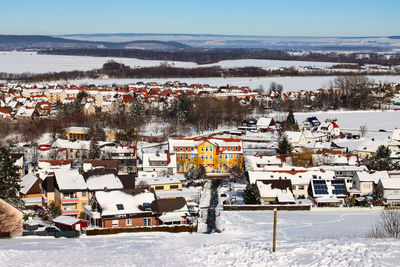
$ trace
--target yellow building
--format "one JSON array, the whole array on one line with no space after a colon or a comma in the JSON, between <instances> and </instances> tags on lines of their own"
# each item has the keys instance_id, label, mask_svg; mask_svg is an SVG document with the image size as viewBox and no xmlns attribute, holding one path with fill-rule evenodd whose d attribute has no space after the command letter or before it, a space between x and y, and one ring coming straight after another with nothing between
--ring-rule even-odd
<instances>
[{"instance_id":1,"label":"yellow building","mask_svg":"<svg viewBox=\"0 0 400 267\"><path fill-rule=\"evenodd\" d=\"M86 140L88 139L89 129L88 127L70 127L65 129L64 130L64 135L66 139L71 140Z\"/></svg>"},{"instance_id":2,"label":"yellow building","mask_svg":"<svg viewBox=\"0 0 400 267\"><path fill-rule=\"evenodd\" d=\"M64 138L70 140L88 140L88 137L90 128L86 127L70 127L63 130ZM112 142L116 140L116 130L107 128L105 128L104 130L103 128L105 135L105 141L108 142Z\"/></svg>"},{"instance_id":3,"label":"yellow building","mask_svg":"<svg viewBox=\"0 0 400 267\"><path fill-rule=\"evenodd\" d=\"M238 166L241 170L243 163L243 148L241 139L227 138L201 138L179 139L174 138L169 140L169 153L176 153L177 167L177 173L184 173L193 168L197 168L202 164L205 168L207 173L228 173L233 166Z\"/></svg>"},{"instance_id":4,"label":"yellow building","mask_svg":"<svg viewBox=\"0 0 400 267\"><path fill-rule=\"evenodd\" d=\"M84 177L80 174L78 169L64 170L60 169L54 171L55 182L54 195L55 198L54 201L56 205L61 207L62 215L70 215L78 217L82 217L84 214L83 206L88 205L90 198L87 186Z\"/></svg>"}]
</instances>

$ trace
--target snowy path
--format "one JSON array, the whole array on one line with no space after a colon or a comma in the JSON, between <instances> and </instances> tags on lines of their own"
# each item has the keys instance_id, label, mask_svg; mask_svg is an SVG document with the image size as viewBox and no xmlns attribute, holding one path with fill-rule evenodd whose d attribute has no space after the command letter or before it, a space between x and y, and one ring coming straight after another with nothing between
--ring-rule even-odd
<instances>
[{"instance_id":1,"label":"snowy path","mask_svg":"<svg viewBox=\"0 0 400 267\"><path fill-rule=\"evenodd\" d=\"M304 212L278 212L278 230L277 253L271 253L272 227L272 212L222 212L221 223L224 229L223 233L210 235L182 233L178 234L162 233L144 233L122 234L110 236L82 237L78 239L57 239L45 237L20 237L8 240L0 240L0 266L110 266L240 266L395 266L400 264L400 240L362 238L379 216L379 211L363 210L316 211Z\"/></svg>"}]
</instances>

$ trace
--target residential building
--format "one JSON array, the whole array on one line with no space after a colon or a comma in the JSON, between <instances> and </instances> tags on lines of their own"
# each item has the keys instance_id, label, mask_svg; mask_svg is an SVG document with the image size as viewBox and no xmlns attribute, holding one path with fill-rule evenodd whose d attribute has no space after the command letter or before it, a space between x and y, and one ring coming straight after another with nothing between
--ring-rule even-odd
<instances>
[{"instance_id":1,"label":"residential building","mask_svg":"<svg viewBox=\"0 0 400 267\"><path fill-rule=\"evenodd\" d=\"M382 190L383 192L383 201L385 201L388 205L393 206L400 206L400 179L398 178L383 178L379 180L378 185Z\"/></svg>"},{"instance_id":2,"label":"residential building","mask_svg":"<svg viewBox=\"0 0 400 267\"><path fill-rule=\"evenodd\" d=\"M201 165L205 166L207 174L216 173L228 174L231 167L238 166L242 169L243 159L243 147L241 139L225 138L193 138L181 139L171 138L169 141L169 153L175 153L177 158L177 173L184 173L192 168L197 168Z\"/></svg>"},{"instance_id":3,"label":"residential building","mask_svg":"<svg viewBox=\"0 0 400 267\"><path fill-rule=\"evenodd\" d=\"M22 233L22 212L5 201L1 199L0 200L0 233L5 233L5 234L10 236L21 235Z\"/></svg>"},{"instance_id":4,"label":"residential building","mask_svg":"<svg viewBox=\"0 0 400 267\"><path fill-rule=\"evenodd\" d=\"M375 171L371 172L363 171L357 171L354 176L353 179L353 184L352 188L360 191L361 196L369 195L373 193L380 179L389 179L390 177L387 171Z\"/></svg>"}]
</instances>

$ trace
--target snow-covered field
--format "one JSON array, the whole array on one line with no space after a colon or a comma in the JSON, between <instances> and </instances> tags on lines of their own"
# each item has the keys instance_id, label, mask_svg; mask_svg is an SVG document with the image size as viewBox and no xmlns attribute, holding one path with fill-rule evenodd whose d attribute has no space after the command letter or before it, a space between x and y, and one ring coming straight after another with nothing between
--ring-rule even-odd
<instances>
[{"instance_id":1,"label":"snow-covered field","mask_svg":"<svg viewBox=\"0 0 400 267\"><path fill-rule=\"evenodd\" d=\"M109 60L114 60L133 67L145 67L156 66L165 61L155 60L143 60L131 58L107 57L73 56L51 55L39 55L35 52L5 52L0 52L0 72L8 72L17 73L28 72L37 73L53 71L80 70L88 70L96 68L101 68L103 64ZM336 63L320 62L296 61L272 60L248 60L228 60L219 62L214 64L200 65L193 62L187 62L171 61L167 63L176 67L192 68L197 67L220 66L223 68L242 67L250 66L266 68L275 67L297 67L302 66L323 68L331 66Z\"/></svg>"},{"instance_id":2,"label":"snow-covered field","mask_svg":"<svg viewBox=\"0 0 400 267\"><path fill-rule=\"evenodd\" d=\"M316 116L321 122L327 119L332 119L336 118L338 120L338 124L341 129L352 129L359 130L361 125L366 125L369 130L373 130L377 131L380 129L390 131L396 128L400 128L400 111L325 111L317 111L319 112L305 113L295 113L295 118L300 125L307 117Z\"/></svg>"},{"instance_id":3,"label":"snow-covered field","mask_svg":"<svg viewBox=\"0 0 400 267\"><path fill-rule=\"evenodd\" d=\"M139 81L148 82L157 82L162 84L168 81L176 81L185 82L189 84L207 84L211 86L223 86L227 85L238 86L248 86L253 89L258 89L261 85L264 89L268 90L270 84L273 82L283 85L283 91L285 92L299 90L316 90L322 88L327 88L328 83L336 77L330 76L314 76L312 77L239 77L217 78L213 77L205 78L179 78L157 79L90 79L71 81L68 83L75 84L89 84L102 85L117 84L122 85L130 83L135 83ZM380 76L369 76L369 78L375 80L375 81L400 83L400 76L395 76L384 75Z\"/></svg>"},{"instance_id":4,"label":"snow-covered field","mask_svg":"<svg viewBox=\"0 0 400 267\"><path fill-rule=\"evenodd\" d=\"M73 56L43 55L37 55L36 52L0 52L0 72L20 73L24 72L39 73L53 71L88 70L101 67L107 60L114 60L133 67L142 67L157 66L164 61L154 60L142 60L130 58L124 58ZM240 77L228 78L180 78L158 79L104 79L71 81L70 83L81 84L95 84L99 85L108 84L122 84L133 83L139 81L149 82L154 81L162 83L177 80L191 84L196 83L218 86L224 85L249 86L254 89L262 86L267 90L271 82L276 82L283 85L284 91L303 90L314 90L325 87L335 77L329 76L323 76L319 77L258 77L244 78ZM206 66L218 65L224 68L252 66L268 68L275 67L307 66L320 67L327 67L334 63L294 61L268 60L227 60L213 64L200 66ZM382 76L371 76L375 81L390 82L395 82L400 83L400 76L380 75ZM192 62L168 62L168 64L178 67L192 68L200 65Z\"/></svg>"},{"instance_id":5,"label":"snow-covered field","mask_svg":"<svg viewBox=\"0 0 400 267\"><path fill-rule=\"evenodd\" d=\"M0 266L122 266L288 266L392 266L400 264L400 242L397 240L365 238L367 232L378 218L380 212L373 210L322 210L314 211L292 212L278 211L277 253L271 252L273 214L269 211L252 212L222 212L219 225L224 231L219 234L203 234L137 233L108 236L84 237L77 239L57 239L46 237L19 237L8 240L0 240Z\"/></svg>"}]
</instances>

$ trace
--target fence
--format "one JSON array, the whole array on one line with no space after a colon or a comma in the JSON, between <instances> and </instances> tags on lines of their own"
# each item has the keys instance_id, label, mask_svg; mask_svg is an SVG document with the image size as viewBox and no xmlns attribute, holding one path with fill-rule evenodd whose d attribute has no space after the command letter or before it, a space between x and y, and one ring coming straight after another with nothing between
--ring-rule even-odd
<instances>
[{"instance_id":1,"label":"fence","mask_svg":"<svg viewBox=\"0 0 400 267\"><path fill-rule=\"evenodd\" d=\"M173 233L186 232L197 232L197 226L185 225L176 225L174 226L163 226L141 227L137 227L115 228L108 228L90 229L86 229L85 231L86 235L105 235L122 233L141 232L169 232Z\"/></svg>"},{"instance_id":2,"label":"fence","mask_svg":"<svg viewBox=\"0 0 400 267\"><path fill-rule=\"evenodd\" d=\"M72 238L78 237L80 236L80 232L75 230L72 230L68 231L53 232L39 231L26 231L22 232L22 236L53 236L57 238L61 237Z\"/></svg>"},{"instance_id":3,"label":"fence","mask_svg":"<svg viewBox=\"0 0 400 267\"><path fill-rule=\"evenodd\" d=\"M300 210L305 211L303 210L308 211L312 208L311 207L310 205L224 205L223 208L226 211L231 211L252 210L273 210L276 208L279 210L283 210L292 211L296 210L296 211Z\"/></svg>"}]
</instances>

